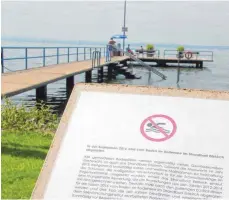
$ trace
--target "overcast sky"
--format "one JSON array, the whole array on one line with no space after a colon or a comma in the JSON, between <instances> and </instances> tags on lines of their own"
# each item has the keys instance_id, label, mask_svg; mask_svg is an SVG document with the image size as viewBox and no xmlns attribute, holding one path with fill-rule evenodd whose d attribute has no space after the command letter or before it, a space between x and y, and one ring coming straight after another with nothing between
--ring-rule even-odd
<instances>
[{"instance_id":1,"label":"overcast sky","mask_svg":"<svg viewBox=\"0 0 229 200\"><path fill-rule=\"evenodd\" d=\"M123 24L123 7L124 3L120 1L92 2L57 2L2 2L2 36L56 39L59 40L90 40L99 41L108 40L110 36L121 33L121 28ZM126 23L128 27L128 41L139 42L168 43L190 44L205 45L229 45L229 2L191 2L142 2L133 2L127 1L127 18Z\"/></svg>"}]
</instances>

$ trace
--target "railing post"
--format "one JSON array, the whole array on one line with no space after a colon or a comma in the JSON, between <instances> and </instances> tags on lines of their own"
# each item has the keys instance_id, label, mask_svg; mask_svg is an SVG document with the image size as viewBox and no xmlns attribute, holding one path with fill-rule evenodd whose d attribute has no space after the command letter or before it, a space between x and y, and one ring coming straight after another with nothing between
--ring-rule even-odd
<instances>
[{"instance_id":1,"label":"railing post","mask_svg":"<svg viewBox=\"0 0 229 200\"><path fill-rule=\"evenodd\" d=\"M77 58L76 58L78 62L78 46L76 49Z\"/></svg>"},{"instance_id":2,"label":"railing post","mask_svg":"<svg viewBox=\"0 0 229 200\"><path fill-rule=\"evenodd\" d=\"M107 63L108 61L108 50L106 46L106 50L105 59Z\"/></svg>"},{"instance_id":3,"label":"railing post","mask_svg":"<svg viewBox=\"0 0 229 200\"><path fill-rule=\"evenodd\" d=\"M57 46L57 64L59 64L59 48Z\"/></svg>"},{"instance_id":4,"label":"railing post","mask_svg":"<svg viewBox=\"0 0 229 200\"><path fill-rule=\"evenodd\" d=\"M45 48L43 48L43 68L45 65L45 56L46 58L45 52Z\"/></svg>"},{"instance_id":5,"label":"railing post","mask_svg":"<svg viewBox=\"0 0 229 200\"><path fill-rule=\"evenodd\" d=\"M106 47L104 47L104 58L106 54Z\"/></svg>"},{"instance_id":6,"label":"railing post","mask_svg":"<svg viewBox=\"0 0 229 200\"><path fill-rule=\"evenodd\" d=\"M2 47L1 49L1 61L2 73L4 73L4 52L2 51L4 51Z\"/></svg>"},{"instance_id":7,"label":"railing post","mask_svg":"<svg viewBox=\"0 0 229 200\"><path fill-rule=\"evenodd\" d=\"M90 60L91 58L91 46L90 48Z\"/></svg>"},{"instance_id":8,"label":"railing post","mask_svg":"<svg viewBox=\"0 0 229 200\"><path fill-rule=\"evenodd\" d=\"M28 58L27 60L28 54L28 50L29 49L25 48L25 68L27 71L28 67Z\"/></svg>"},{"instance_id":9,"label":"railing post","mask_svg":"<svg viewBox=\"0 0 229 200\"><path fill-rule=\"evenodd\" d=\"M69 62L69 46L68 48L68 64Z\"/></svg>"},{"instance_id":10,"label":"railing post","mask_svg":"<svg viewBox=\"0 0 229 200\"><path fill-rule=\"evenodd\" d=\"M84 60L86 60L86 55L85 46L84 49Z\"/></svg>"}]
</instances>

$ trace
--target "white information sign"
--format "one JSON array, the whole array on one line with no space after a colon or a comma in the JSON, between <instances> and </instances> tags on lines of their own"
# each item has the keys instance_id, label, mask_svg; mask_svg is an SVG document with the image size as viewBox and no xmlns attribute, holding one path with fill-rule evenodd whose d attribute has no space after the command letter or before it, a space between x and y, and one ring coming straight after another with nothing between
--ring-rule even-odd
<instances>
[{"instance_id":1,"label":"white information sign","mask_svg":"<svg viewBox=\"0 0 229 200\"><path fill-rule=\"evenodd\" d=\"M78 102L74 108L67 131L63 140L44 194L44 199L121 199L126 200L143 199L229 199L229 153L228 149L229 135L229 101L162 96L125 94L98 92L81 92Z\"/></svg>"},{"instance_id":2,"label":"white information sign","mask_svg":"<svg viewBox=\"0 0 229 200\"><path fill-rule=\"evenodd\" d=\"M123 31L128 32L128 27L122 27L122 32L125 32Z\"/></svg>"}]
</instances>

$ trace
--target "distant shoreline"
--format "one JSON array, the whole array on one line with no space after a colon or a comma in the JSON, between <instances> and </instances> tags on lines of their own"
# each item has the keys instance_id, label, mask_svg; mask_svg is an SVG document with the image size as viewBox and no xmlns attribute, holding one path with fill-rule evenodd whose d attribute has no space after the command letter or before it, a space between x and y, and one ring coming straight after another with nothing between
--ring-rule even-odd
<instances>
[{"instance_id":1,"label":"distant shoreline","mask_svg":"<svg viewBox=\"0 0 229 200\"><path fill-rule=\"evenodd\" d=\"M100 41L80 40L73 41L61 40L56 40L46 39L26 38L20 38L2 37L1 40L2 44L4 42L9 42L28 43L39 43L58 44L62 44L79 45L106 45L107 43L107 41ZM229 50L229 45L207 45L185 44L181 44L186 47L184 48L188 48L207 49L214 49L225 50ZM180 44L170 44L154 43L155 47L160 48L165 48L163 47L170 48L177 48ZM128 41L129 44L131 44L131 46L144 46L148 43L146 42L141 42L143 43L138 42L134 42ZM121 40L117 40L119 42L121 43Z\"/></svg>"}]
</instances>

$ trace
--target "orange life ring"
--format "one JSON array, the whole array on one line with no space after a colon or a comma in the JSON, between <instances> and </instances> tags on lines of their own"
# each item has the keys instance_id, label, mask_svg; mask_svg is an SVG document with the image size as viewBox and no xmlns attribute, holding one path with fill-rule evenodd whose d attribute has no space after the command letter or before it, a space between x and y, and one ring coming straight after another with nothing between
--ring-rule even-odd
<instances>
[{"instance_id":1,"label":"orange life ring","mask_svg":"<svg viewBox=\"0 0 229 200\"><path fill-rule=\"evenodd\" d=\"M193 55L192 52L187 52L186 51L185 56L187 59L191 59Z\"/></svg>"}]
</instances>

